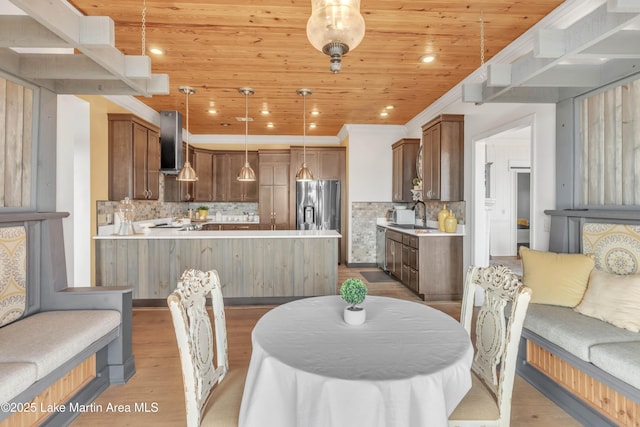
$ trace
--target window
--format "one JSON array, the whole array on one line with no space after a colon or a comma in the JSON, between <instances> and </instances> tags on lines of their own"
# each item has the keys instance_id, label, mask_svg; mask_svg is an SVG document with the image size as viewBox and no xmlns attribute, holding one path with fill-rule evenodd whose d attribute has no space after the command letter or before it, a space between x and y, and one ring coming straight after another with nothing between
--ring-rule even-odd
<instances>
[{"instance_id":1,"label":"window","mask_svg":"<svg viewBox=\"0 0 640 427\"><path fill-rule=\"evenodd\" d=\"M582 206L611 206L640 205L640 80L634 80L579 100L579 110L578 179L579 187L578 200Z\"/></svg>"}]
</instances>

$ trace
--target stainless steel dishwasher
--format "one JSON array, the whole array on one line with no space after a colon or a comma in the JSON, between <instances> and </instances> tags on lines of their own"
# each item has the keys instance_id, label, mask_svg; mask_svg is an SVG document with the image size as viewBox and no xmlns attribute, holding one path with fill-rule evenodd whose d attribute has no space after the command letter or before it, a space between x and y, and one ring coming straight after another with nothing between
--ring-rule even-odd
<instances>
[{"instance_id":1,"label":"stainless steel dishwasher","mask_svg":"<svg viewBox=\"0 0 640 427\"><path fill-rule=\"evenodd\" d=\"M376 262L378 267L387 272L386 259L386 227L377 226L376 237Z\"/></svg>"}]
</instances>

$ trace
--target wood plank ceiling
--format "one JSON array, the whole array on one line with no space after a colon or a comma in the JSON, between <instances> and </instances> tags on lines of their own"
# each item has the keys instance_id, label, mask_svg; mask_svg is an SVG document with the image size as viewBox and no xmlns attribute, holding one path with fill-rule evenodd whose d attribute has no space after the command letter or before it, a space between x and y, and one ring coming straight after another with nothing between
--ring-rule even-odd
<instances>
[{"instance_id":1,"label":"wood plank ceiling","mask_svg":"<svg viewBox=\"0 0 640 427\"><path fill-rule=\"evenodd\" d=\"M335 136L344 124L404 124L475 70L480 64L480 17L482 11L485 22L485 62L558 6L562 0L509 1L499 0L436 1L428 0L411 1L363 0L360 8L367 26L363 42L343 58L342 72L335 74L329 72L329 58L311 46L306 35L306 24L311 12L311 0L259 0L250 2L231 0L200 0L180 1L146 0L146 49L161 48L165 55L152 55L152 72L170 75L170 94L138 99L155 110L185 110L185 96L177 90L180 85L194 86L198 92L190 97L190 133L195 134L244 134L244 124L235 118L244 116L245 100L237 89L244 86L254 87L256 94L249 98L250 134L297 135L302 134L302 100L295 91L304 86L314 91L307 101L307 124L315 123L317 127L306 131L309 136ZM73 5L86 15L110 16L115 22L115 46L126 55L140 55L142 48L141 26L144 0L69 0ZM438 55L433 63L421 64L418 59L427 52ZM379 115L387 105L393 105L386 118ZM270 111L268 115L260 114L263 109Z\"/></svg>"}]
</instances>

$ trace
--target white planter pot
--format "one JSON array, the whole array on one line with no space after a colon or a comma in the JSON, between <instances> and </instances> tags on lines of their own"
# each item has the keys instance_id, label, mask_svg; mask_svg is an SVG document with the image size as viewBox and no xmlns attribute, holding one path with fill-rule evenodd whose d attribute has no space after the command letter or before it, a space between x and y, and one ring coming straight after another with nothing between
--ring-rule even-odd
<instances>
[{"instance_id":1,"label":"white planter pot","mask_svg":"<svg viewBox=\"0 0 640 427\"><path fill-rule=\"evenodd\" d=\"M361 307L355 307L355 309L351 309L351 307L345 307L344 312L344 320L347 324L352 325L359 325L363 324L366 318L366 310Z\"/></svg>"}]
</instances>

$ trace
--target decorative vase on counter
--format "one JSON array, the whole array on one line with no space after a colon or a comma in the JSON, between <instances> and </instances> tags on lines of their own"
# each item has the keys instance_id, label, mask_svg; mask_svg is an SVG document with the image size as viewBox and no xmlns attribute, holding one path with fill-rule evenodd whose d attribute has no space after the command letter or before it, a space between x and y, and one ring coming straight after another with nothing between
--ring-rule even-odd
<instances>
[{"instance_id":1,"label":"decorative vase on counter","mask_svg":"<svg viewBox=\"0 0 640 427\"><path fill-rule=\"evenodd\" d=\"M115 230L118 235L134 235L133 221L135 217L135 208L132 202L129 197L125 197L118 206L116 214L119 220L119 226L117 230Z\"/></svg>"},{"instance_id":2,"label":"decorative vase on counter","mask_svg":"<svg viewBox=\"0 0 640 427\"><path fill-rule=\"evenodd\" d=\"M457 223L458 223L457 219L453 214L451 210L449 210L449 215L446 217L444 227L444 231L446 232L453 233L457 231Z\"/></svg>"},{"instance_id":3,"label":"decorative vase on counter","mask_svg":"<svg viewBox=\"0 0 640 427\"><path fill-rule=\"evenodd\" d=\"M438 216L438 222L439 230L441 231L445 231L445 221L450 212L447 208L446 204L444 204L442 210L439 211Z\"/></svg>"}]
</instances>

